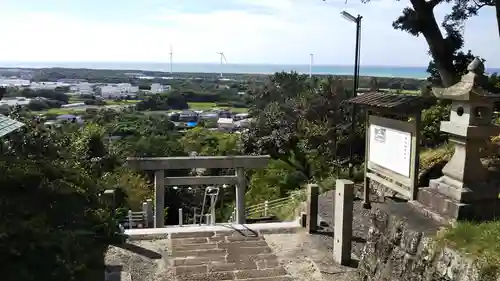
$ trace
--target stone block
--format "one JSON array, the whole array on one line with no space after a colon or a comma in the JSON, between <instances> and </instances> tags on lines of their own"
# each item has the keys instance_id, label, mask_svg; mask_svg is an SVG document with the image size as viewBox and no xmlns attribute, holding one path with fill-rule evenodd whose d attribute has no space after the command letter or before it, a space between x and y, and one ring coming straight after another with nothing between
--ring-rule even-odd
<instances>
[{"instance_id":1,"label":"stone block","mask_svg":"<svg viewBox=\"0 0 500 281\"><path fill-rule=\"evenodd\" d=\"M307 187L307 215L306 228L309 233L313 233L317 230L317 226L318 206L318 195L319 197L318 186L315 184L308 184Z\"/></svg>"},{"instance_id":2,"label":"stone block","mask_svg":"<svg viewBox=\"0 0 500 281\"><path fill-rule=\"evenodd\" d=\"M180 245L176 245L172 247L172 252L179 252L197 250L206 250L217 249L217 244L215 243L207 243L203 244L192 244Z\"/></svg>"},{"instance_id":3,"label":"stone block","mask_svg":"<svg viewBox=\"0 0 500 281\"><path fill-rule=\"evenodd\" d=\"M237 247L237 253L240 255L250 255L263 254L272 253L272 250L268 247L261 247L245 248Z\"/></svg>"},{"instance_id":4,"label":"stone block","mask_svg":"<svg viewBox=\"0 0 500 281\"><path fill-rule=\"evenodd\" d=\"M280 263L275 259L270 259L268 260L258 260L256 263L258 269L263 269L274 268L280 266Z\"/></svg>"},{"instance_id":5,"label":"stone block","mask_svg":"<svg viewBox=\"0 0 500 281\"><path fill-rule=\"evenodd\" d=\"M210 264L208 267L208 271L211 272L222 272L229 271L246 270L257 269L257 265L255 263L246 261L248 262L228 263L220 263Z\"/></svg>"},{"instance_id":6,"label":"stone block","mask_svg":"<svg viewBox=\"0 0 500 281\"><path fill-rule=\"evenodd\" d=\"M351 258L353 213L354 187L354 182L347 180L337 180L336 183L335 197L334 212L334 234L333 257L336 262L342 265L346 265L350 262Z\"/></svg>"},{"instance_id":7,"label":"stone block","mask_svg":"<svg viewBox=\"0 0 500 281\"><path fill-rule=\"evenodd\" d=\"M195 265L191 266L176 266L172 267L172 272L177 275L180 274L194 274L207 273L207 266L205 265Z\"/></svg>"},{"instance_id":8,"label":"stone block","mask_svg":"<svg viewBox=\"0 0 500 281\"><path fill-rule=\"evenodd\" d=\"M172 253L173 258L174 257L222 257L226 255L226 250L222 249L211 249L207 250L201 250L181 251L176 251Z\"/></svg>"},{"instance_id":9,"label":"stone block","mask_svg":"<svg viewBox=\"0 0 500 281\"><path fill-rule=\"evenodd\" d=\"M234 273L232 272L209 272L211 273L199 274L183 274L176 276L177 280L178 281L219 281L234 280Z\"/></svg>"},{"instance_id":10,"label":"stone block","mask_svg":"<svg viewBox=\"0 0 500 281\"><path fill-rule=\"evenodd\" d=\"M216 234L213 232L181 232L179 233L171 233L170 235L170 239L189 238L206 238L214 236Z\"/></svg>"},{"instance_id":11,"label":"stone block","mask_svg":"<svg viewBox=\"0 0 500 281\"><path fill-rule=\"evenodd\" d=\"M248 259L255 262L266 260L276 260L278 259L276 255L273 253L266 253L264 254L250 255L249 254Z\"/></svg>"},{"instance_id":12,"label":"stone block","mask_svg":"<svg viewBox=\"0 0 500 281\"><path fill-rule=\"evenodd\" d=\"M432 187L420 189L418 193L418 202L431 212L434 212L438 215L448 220L461 219L472 219L474 215L471 205L457 202L445 196Z\"/></svg>"},{"instance_id":13,"label":"stone block","mask_svg":"<svg viewBox=\"0 0 500 281\"><path fill-rule=\"evenodd\" d=\"M209 242L209 240L207 240L212 238L200 237L196 237L198 238L188 238L180 239L182 238L177 239L173 239L171 240L172 246L182 245L197 244L201 244Z\"/></svg>"},{"instance_id":14,"label":"stone block","mask_svg":"<svg viewBox=\"0 0 500 281\"><path fill-rule=\"evenodd\" d=\"M256 263L260 261L271 260L277 260L277 256L272 253L251 254L240 254L240 250L235 253L230 253L227 257L227 261L230 262L234 263L250 261Z\"/></svg>"},{"instance_id":15,"label":"stone block","mask_svg":"<svg viewBox=\"0 0 500 281\"><path fill-rule=\"evenodd\" d=\"M263 247L267 247L268 245L266 241L264 240L241 240L243 241L223 242L217 244L219 248L223 249L236 248L248 248Z\"/></svg>"},{"instance_id":16,"label":"stone block","mask_svg":"<svg viewBox=\"0 0 500 281\"><path fill-rule=\"evenodd\" d=\"M288 276L280 276L278 277L272 277L256 278L252 278L241 280L244 281L290 281L295 280ZM238 280L240 279L235 279Z\"/></svg>"},{"instance_id":17,"label":"stone block","mask_svg":"<svg viewBox=\"0 0 500 281\"><path fill-rule=\"evenodd\" d=\"M239 235L241 236L234 235L236 236L227 236L226 239L228 242L245 241L263 241L264 239L263 237L259 236L245 236Z\"/></svg>"},{"instance_id":18,"label":"stone block","mask_svg":"<svg viewBox=\"0 0 500 281\"><path fill-rule=\"evenodd\" d=\"M283 267L279 267L270 269L252 270L242 270L235 273L236 279L243 279L258 278L271 277L286 276L287 274Z\"/></svg>"},{"instance_id":19,"label":"stone block","mask_svg":"<svg viewBox=\"0 0 500 281\"><path fill-rule=\"evenodd\" d=\"M215 237L255 237L259 236L259 235L258 231L256 231L249 229L241 229L243 230L225 231L216 232Z\"/></svg>"},{"instance_id":20,"label":"stone block","mask_svg":"<svg viewBox=\"0 0 500 281\"><path fill-rule=\"evenodd\" d=\"M307 225L307 214L305 212L301 212L300 215L300 223L301 227L305 228Z\"/></svg>"},{"instance_id":21,"label":"stone block","mask_svg":"<svg viewBox=\"0 0 500 281\"><path fill-rule=\"evenodd\" d=\"M171 260L171 264L174 266L184 266L203 265L211 263L223 263L227 260L225 256L221 256L219 257L204 257L184 258L175 258Z\"/></svg>"},{"instance_id":22,"label":"stone block","mask_svg":"<svg viewBox=\"0 0 500 281\"><path fill-rule=\"evenodd\" d=\"M215 236L213 237L207 238L209 243L218 243L225 242L227 241L226 236Z\"/></svg>"}]
</instances>

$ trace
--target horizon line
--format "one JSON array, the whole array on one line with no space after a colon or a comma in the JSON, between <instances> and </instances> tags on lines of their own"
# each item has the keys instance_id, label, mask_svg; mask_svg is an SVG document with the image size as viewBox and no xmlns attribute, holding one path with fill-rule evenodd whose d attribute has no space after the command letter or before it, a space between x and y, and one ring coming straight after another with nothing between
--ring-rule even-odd
<instances>
[{"instance_id":1,"label":"horizon line","mask_svg":"<svg viewBox=\"0 0 500 281\"><path fill-rule=\"evenodd\" d=\"M153 61L18 61L0 60L0 64L0 68L9 68L9 66L2 66L1 64L6 63L11 63L20 64L24 63L33 64L65 64L78 63L76 64L95 63L103 64L110 63L142 64L165 64L169 65L171 63L168 61L163 62ZM305 66L309 67L309 63L297 63L293 64L287 63L226 63L223 65L238 65L271 66ZM360 64L361 67L368 67L391 68L427 68L427 65L382 65ZM216 62L172 62L173 65L178 64L178 65L187 64L198 64L215 65L220 66L220 63ZM324 66L347 67L353 67L353 64L328 64L321 63L317 64L313 64L313 66ZM486 70L491 69L500 70L500 66L496 66L492 67L486 67ZM37 68L46 68L44 67L34 67ZM12 66L14 68L20 66ZM46 66L49 67L54 67L52 66Z\"/></svg>"},{"instance_id":2,"label":"horizon line","mask_svg":"<svg viewBox=\"0 0 500 281\"><path fill-rule=\"evenodd\" d=\"M160 62L156 61L30 61L0 60L0 66L2 68L1 64L6 63L11 63L20 64L24 63L35 64L65 64L76 63L80 64L97 63L101 64L108 63L116 63L139 64L170 64L169 61ZM309 66L309 63L245 63L232 62L223 64L225 65L244 65L267 66ZM361 64L361 66L370 67L384 67L407 68L420 68L427 67L427 65L379 65ZM220 62L175 62L174 60L173 64L199 64L216 65L220 66ZM326 66L349 67L353 67L353 64L333 64L317 63L312 66Z\"/></svg>"}]
</instances>

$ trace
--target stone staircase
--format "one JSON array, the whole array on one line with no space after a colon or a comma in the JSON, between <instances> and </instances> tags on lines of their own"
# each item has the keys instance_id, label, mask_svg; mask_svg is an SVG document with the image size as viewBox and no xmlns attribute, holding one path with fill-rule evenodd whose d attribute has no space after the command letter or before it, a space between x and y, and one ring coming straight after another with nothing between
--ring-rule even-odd
<instances>
[{"instance_id":1,"label":"stone staircase","mask_svg":"<svg viewBox=\"0 0 500 281\"><path fill-rule=\"evenodd\" d=\"M202 232L171 235L170 242L171 247L168 252L168 262L177 281L195 281L250 280L272 280L279 281L292 280L284 269L279 263L276 256L269 247L263 236L251 232L245 233L235 231L218 233L212 232Z\"/></svg>"},{"instance_id":2,"label":"stone staircase","mask_svg":"<svg viewBox=\"0 0 500 281\"><path fill-rule=\"evenodd\" d=\"M322 253L322 249L314 250L314 246L308 240L310 236L296 223L268 223L245 225L234 225L153 229L138 229L133 231L127 244L119 247L111 247L106 256L106 262L108 266L107 281L219 281L230 280L253 281L309 281L334 280L330 278L324 279L322 272L353 272L340 267L325 269L328 264L332 264L331 255ZM352 280L350 279L336 279L337 280Z\"/></svg>"}]
</instances>

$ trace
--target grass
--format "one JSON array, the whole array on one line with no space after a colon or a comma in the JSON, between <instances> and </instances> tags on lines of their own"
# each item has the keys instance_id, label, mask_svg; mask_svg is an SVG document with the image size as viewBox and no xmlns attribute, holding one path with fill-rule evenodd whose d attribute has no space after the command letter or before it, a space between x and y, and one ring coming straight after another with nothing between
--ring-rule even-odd
<instances>
[{"instance_id":1,"label":"grass","mask_svg":"<svg viewBox=\"0 0 500 281\"><path fill-rule=\"evenodd\" d=\"M106 103L106 105L127 105L139 103L142 100L108 100L104 103Z\"/></svg>"},{"instance_id":2,"label":"grass","mask_svg":"<svg viewBox=\"0 0 500 281\"><path fill-rule=\"evenodd\" d=\"M455 227L446 229L438 234L437 240L438 245L445 246L458 251L464 253L477 261L483 280L496 280L500 274L500 220L481 223L465 222L458 222ZM434 164L444 160L450 159L453 153L453 145L446 144L442 146L434 149L429 149L421 152L420 157L421 168L429 168Z\"/></svg>"},{"instance_id":3,"label":"grass","mask_svg":"<svg viewBox=\"0 0 500 281\"><path fill-rule=\"evenodd\" d=\"M454 149L452 145L450 144L446 144L434 149L429 149L425 150L420 153L420 169L424 169L429 168L433 165L443 160L449 160L453 154Z\"/></svg>"},{"instance_id":4,"label":"grass","mask_svg":"<svg viewBox=\"0 0 500 281\"><path fill-rule=\"evenodd\" d=\"M217 104L216 103L208 102L188 102L190 109L195 110L209 110L218 108L219 109L226 109L236 113L244 113L248 112L248 108L243 108L225 107L217 106Z\"/></svg>"},{"instance_id":5,"label":"grass","mask_svg":"<svg viewBox=\"0 0 500 281\"><path fill-rule=\"evenodd\" d=\"M217 108L217 107L216 103L208 102L188 102L189 107L193 109L200 110L209 110L213 108Z\"/></svg>"},{"instance_id":6,"label":"grass","mask_svg":"<svg viewBox=\"0 0 500 281\"><path fill-rule=\"evenodd\" d=\"M77 114L82 111L84 111L84 109L68 108L53 108L51 109L50 109L42 111L35 111L36 113L41 114L59 115L68 114Z\"/></svg>"},{"instance_id":7,"label":"grass","mask_svg":"<svg viewBox=\"0 0 500 281\"><path fill-rule=\"evenodd\" d=\"M496 280L500 274L500 220L496 220L498 221L479 223L465 222L460 222L453 228L445 229L439 236L438 241L449 247L460 251L472 256L478 263L480 271L483 276L484 280Z\"/></svg>"}]
</instances>

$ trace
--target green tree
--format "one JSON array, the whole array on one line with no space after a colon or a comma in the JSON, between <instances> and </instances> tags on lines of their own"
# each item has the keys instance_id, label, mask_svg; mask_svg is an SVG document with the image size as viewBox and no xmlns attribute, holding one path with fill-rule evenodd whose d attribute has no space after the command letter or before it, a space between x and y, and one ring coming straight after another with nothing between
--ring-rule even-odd
<instances>
[{"instance_id":1,"label":"green tree","mask_svg":"<svg viewBox=\"0 0 500 281\"><path fill-rule=\"evenodd\" d=\"M344 89L342 82L331 77L325 80L310 79L305 75L300 75L296 73L275 73L262 88L252 90L249 94L252 99L252 106L249 111L255 118L248 133L243 134L246 153L268 154L275 159L279 159L303 173L304 177L308 179L328 173L335 164L343 161L347 155L347 145L350 140L347 136L349 120L349 108L342 103L348 96L349 92ZM362 127L357 126L356 130L359 137L353 140L356 154L362 155L364 149Z\"/></svg>"},{"instance_id":2,"label":"green tree","mask_svg":"<svg viewBox=\"0 0 500 281\"><path fill-rule=\"evenodd\" d=\"M10 116L25 123L25 127L10 134L8 138L2 139L2 154L0 158L0 210L2 217L0 224L0 265L4 280L30 281L35 280L97 280L102 277L104 265L104 253L108 245L122 242L116 222L102 201L100 195L106 187L99 184L99 180L80 165L81 158L71 149L71 137L67 134L44 128L38 120L21 116L20 112L15 112Z\"/></svg>"},{"instance_id":3,"label":"green tree","mask_svg":"<svg viewBox=\"0 0 500 281\"><path fill-rule=\"evenodd\" d=\"M456 53L464 46L463 31L463 27L467 19L478 15L479 10L484 7L492 7L496 5L497 13L497 22L500 23L500 14L498 11L498 1L492 0L409 0L411 6L403 9L402 14L393 23L393 28L404 31L414 36L418 36L422 35L425 39L429 47L429 52L433 59L444 86L450 86L456 82L459 77L455 67ZM442 33L434 12L436 7L442 4L451 4L451 9L445 16L441 26L446 34ZM360 0L365 3L371 0Z\"/></svg>"},{"instance_id":4,"label":"green tree","mask_svg":"<svg viewBox=\"0 0 500 281\"><path fill-rule=\"evenodd\" d=\"M466 53L459 51L453 54L454 58L453 59L454 71L458 78L466 74L468 65L475 59L475 57L470 50ZM434 60L431 60L427 68L427 72L431 75L426 79L434 85L442 86L443 84L440 73Z\"/></svg>"}]
</instances>

